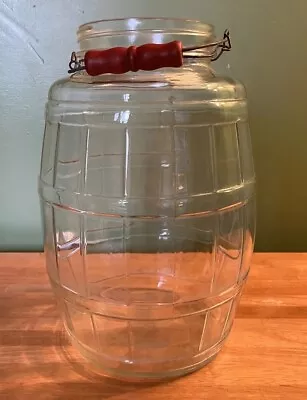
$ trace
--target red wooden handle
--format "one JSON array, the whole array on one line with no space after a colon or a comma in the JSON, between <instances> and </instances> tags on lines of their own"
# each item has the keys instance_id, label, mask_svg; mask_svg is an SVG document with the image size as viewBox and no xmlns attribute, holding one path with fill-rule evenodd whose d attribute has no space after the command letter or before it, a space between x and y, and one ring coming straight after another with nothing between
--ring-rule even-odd
<instances>
[{"instance_id":1,"label":"red wooden handle","mask_svg":"<svg viewBox=\"0 0 307 400\"><path fill-rule=\"evenodd\" d=\"M87 51L84 58L85 68L89 75L94 76L107 73L118 74L122 74L129 71L148 70L154 70L165 67L180 67L183 65L182 44L179 40L164 44L146 44L138 47L134 46L126 47L117 47L106 50L91 50Z\"/></svg>"}]
</instances>

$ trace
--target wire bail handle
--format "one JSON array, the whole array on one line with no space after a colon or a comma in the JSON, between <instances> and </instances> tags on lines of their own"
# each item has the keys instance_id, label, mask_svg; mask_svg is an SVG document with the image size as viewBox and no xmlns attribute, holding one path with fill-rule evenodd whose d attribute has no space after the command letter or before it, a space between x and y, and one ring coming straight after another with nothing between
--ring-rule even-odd
<instances>
[{"instance_id":1,"label":"wire bail handle","mask_svg":"<svg viewBox=\"0 0 307 400\"><path fill-rule=\"evenodd\" d=\"M83 69L82 66L83 60L78 61L78 59L76 53L77 52L72 52L71 57L69 64L69 68L68 73L73 73L77 71L79 71Z\"/></svg>"},{"instance_id":2,"label":"wire bail handle","mask_svg":"<svg viewBox=\"0 0 307 400\"><path fill-rule=\"evenodd\" d=\"M137 47L133 46L126 48L122 48L118 47L105 50L90 50L86 52L84 58L78 59L77 52L72 52L69 67L68 73L73 73L84 70L90 75L94 76L105 73L113 73L118 74L130 71L145 70L153 70L165 67L182 67L184 58L208 58L212 61L218 60L225 51L230 51L232 47L230 37L230 32L226 28L222 39L208 44L186 47L182 47L182 43L178 41L174 41L166 44L154 44L150 43ZM189 54L189 52L212 47L215 49L209 54ZM125 69L118 64L126 64ZM151 64L148 64L148 59L151 59ZM94 71L91 65L95 64Z\"/></svg>"}]
</instances>

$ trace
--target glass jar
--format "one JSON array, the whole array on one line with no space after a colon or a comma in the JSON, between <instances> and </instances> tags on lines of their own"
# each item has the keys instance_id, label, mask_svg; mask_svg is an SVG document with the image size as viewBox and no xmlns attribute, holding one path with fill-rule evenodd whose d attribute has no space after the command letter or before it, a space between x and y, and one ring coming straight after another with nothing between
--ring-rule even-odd
<instances>
[{"instance_id":1,"label":"glass jar","mask_svg":"<svg viewBox=\"0 0 307 400\"><path fill-rule=\"evenodd\" d=\"M61 310L66 329L73 343L85 357L109 375L125 379L156 379L183 375L203 366L215 357L223 345L231 329L240 295L248 274L254 239L254 174L244 86L233 79L216 76L210 61L210 47L190 53L181 68L164 68L152 71L129 72L124 74L105 74L93 77L82 71L55 83L49 91L39 187L44 217L47 271ZM213 27L196 21L130 18L122 20L98 21L81 26L78 32L80 47L79 58L88 50L167 42L179 39L186 48L216 41Z\"/></svg>"}]
</instances>

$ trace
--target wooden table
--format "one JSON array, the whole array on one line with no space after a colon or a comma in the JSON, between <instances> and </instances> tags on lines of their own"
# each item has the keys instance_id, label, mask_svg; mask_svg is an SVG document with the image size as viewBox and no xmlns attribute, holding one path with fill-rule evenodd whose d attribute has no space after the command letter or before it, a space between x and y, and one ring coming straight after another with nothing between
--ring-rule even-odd
<instances>
[{"instance_id":1,"label":"wooden table","mask_svg":"<svg viewBox=\"0 0 307 400\"><path fill-rule=\"evenodd\" d=\"M101 377L87 369L83 361L72 348L64 335L44 268L44 256L40 254L0 254L0 397L8 400L23 399L56 399L60 400L81 399L143 400L202 399L206 400L245 399L287 399L292 400L307 399L307 254L256 254L253 259L253 264L247 287L244 293L233 330L224 349L215 361L200 371L177 380L156 384L139 384L125 383Z\"/></svg>"}]
</instances>

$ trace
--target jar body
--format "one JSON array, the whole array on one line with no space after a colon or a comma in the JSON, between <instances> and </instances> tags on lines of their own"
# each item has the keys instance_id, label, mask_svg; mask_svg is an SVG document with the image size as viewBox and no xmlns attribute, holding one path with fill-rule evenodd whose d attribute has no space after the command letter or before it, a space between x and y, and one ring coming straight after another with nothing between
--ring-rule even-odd
<instances>
[{"instance_id":1,"label":"jar body","mask_svg":"<svg viewBox=\"0 0 307 400\"><path fill-rule=\"evenodd\" d=\"M65 326L74 343L84 356L109 374L124 378L161 378L188 373L210 361L218 352L230 331L241 292L248 273L254 238L254 175L244 88L234 80L217 78L209 66L191 63L178 71L166 71L117 77L109 76L95 80L79 75L57 83L50 89L41 167L40 185L45 231L45 248L49 278L60 304Z\"/></svg>"}]
</instances>

